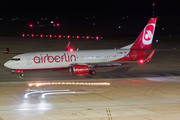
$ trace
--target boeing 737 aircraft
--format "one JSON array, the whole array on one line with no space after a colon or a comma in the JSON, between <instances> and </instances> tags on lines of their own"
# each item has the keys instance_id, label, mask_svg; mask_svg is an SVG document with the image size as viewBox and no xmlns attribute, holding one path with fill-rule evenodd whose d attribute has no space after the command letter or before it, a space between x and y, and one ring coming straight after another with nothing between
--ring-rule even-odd
<instances>
[{"instance_id":1,"label":"boeing 737 aircraft","mask_svg":"<svg viewBox=\"0 0 180 120\"><path fill-rule=\"evenodd\" d=\"M17 72L15 73L20 73L21 76L24 76L24 71L39 70L51 70L65 68L69 68L70 73L77 74L84 73L88 73L92 75L96 74L95 68L105 66L110 66L121 65L129 63L139 62L141 63L150 61L155 51L151 49L151 46L155 29L156 25L157 18L151 18L150 20L136 40L135 42L119 49L94 50L85 50L71 51L70 48L70 42L66 47L65 51L40 52L26 53L15 56L10 60L5 63L4 66L10 69L12 69L12 73Z\"/></svg>"}]
</instances>

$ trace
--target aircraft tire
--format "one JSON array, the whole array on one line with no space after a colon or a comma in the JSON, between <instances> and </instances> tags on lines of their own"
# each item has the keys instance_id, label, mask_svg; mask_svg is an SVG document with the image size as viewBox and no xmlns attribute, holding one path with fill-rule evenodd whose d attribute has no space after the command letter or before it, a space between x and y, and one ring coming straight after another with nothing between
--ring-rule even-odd
<instances>
[{"instance_id":1,"label":"aircraft tire","mask_svg":"<svg viewBox=\"0 0 180 120\"><path fill-rule=\"evenodd\" d=\"M20 76L23 77L24 77L24 73L21 73Z\"/></svg>"},{"instance_id":2,"label":"aircraft tire","mask_svg":"<svg viewBox=\"0 0 180 120\"><path fill-rule=\"evenodd\" d=\"M93 69L91 72L92 75L95 75L96 73L95 69L94 71Z\"/></svg>"}]
</instances>

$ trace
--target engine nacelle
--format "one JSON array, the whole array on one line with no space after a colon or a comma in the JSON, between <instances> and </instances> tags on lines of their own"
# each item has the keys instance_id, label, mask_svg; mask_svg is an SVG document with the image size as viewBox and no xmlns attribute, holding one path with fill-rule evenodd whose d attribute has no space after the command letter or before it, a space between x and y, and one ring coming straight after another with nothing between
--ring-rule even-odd
<instances>
[{"instance_id":1,"label":"engine nacelle","mask_svg":"<svg viewBox=\"0 0 180 120\"><path fill-rule=\"evenodd\" d=\"M72 67L71 65L69 69L70 73L75 74L88 73L89 73L89 67L86 65L72 65Z\"/></svg>"}]
</instances>

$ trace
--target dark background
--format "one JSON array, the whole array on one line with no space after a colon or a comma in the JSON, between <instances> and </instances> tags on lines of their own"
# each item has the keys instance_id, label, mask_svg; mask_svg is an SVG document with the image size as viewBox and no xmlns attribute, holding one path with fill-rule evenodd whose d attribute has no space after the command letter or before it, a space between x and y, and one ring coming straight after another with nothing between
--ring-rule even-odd
<instances>
[{"instance_id":1,"label":"dark background","mask_svg":"<svg viewBox=\"0 0 180 120\"><path fill-rule=\"evenodd\" d=\"M11 0L7 1L0 1L0 36L21 36L22 33L29 34L52 34L75 35L82 35L103 36L104 38L108 38L131 37L138 36L148 21L153 15L153 8L154 10L154 17L158 17L156 31L156 36L171 36L171 37L179 35L180 31L180 11L178 1L172 1L148 0L150 1L142 0L82 0L61 0L39 1L30 0L28 1L22 1L24 0L14 1ZM53 20L55 25L58 23L61 25L58 27L50 23L51 20ZM28 27L32 23L33 28ZM152 3L155 3L155 6L153 7ZM122 28L117 28L120 26ZM36 23L39 22L39 24Z\"/></svg>"}]
</instances>

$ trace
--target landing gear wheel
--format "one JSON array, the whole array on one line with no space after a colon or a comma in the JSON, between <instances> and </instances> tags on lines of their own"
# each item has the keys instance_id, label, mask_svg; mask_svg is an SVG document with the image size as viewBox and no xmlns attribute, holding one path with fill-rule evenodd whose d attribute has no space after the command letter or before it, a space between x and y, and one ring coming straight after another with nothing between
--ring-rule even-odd
<instances>
[{"instance_id":1,"label":"landing gear wheel","mask_svg":"<svg viewBox=\"0 0 180 120\"><path fill-rule=\"evenodd\" d=\"M93 69L91 72L92 75L95 75L96 73L95 69L94 71Z\"/></svg>"},{"instance_id":2,"label":"landing gear wheel","mask_svg":"<svg viewBox=\"0 0 180 120\"><path fill-rule=\"evenodd\" d=\"M24 73L21 73L20 76L23 77L24 77Z\"/></svg>"},{"instance_id":3,"label":"landing gear wheel","mask_svg":"<svg viewBox=\"0 0 180 120\"><path fill-rule=\"evenodd\" d=\"M89 70L89 74L91 75L95 75L96 73L96 71L94 70Z\"/></svg>"}]
</instances>

